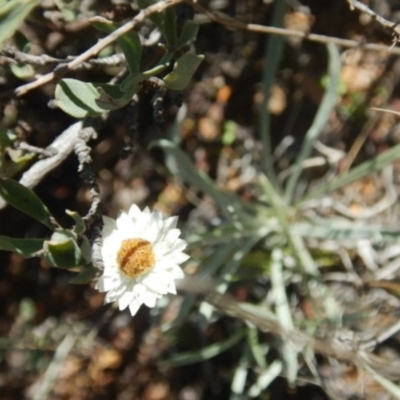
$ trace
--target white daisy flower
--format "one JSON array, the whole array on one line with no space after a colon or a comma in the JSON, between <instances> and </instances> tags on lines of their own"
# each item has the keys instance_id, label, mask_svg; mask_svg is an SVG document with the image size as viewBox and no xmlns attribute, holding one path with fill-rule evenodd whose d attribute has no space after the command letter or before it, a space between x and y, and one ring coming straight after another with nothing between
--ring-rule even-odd
<instances>
[{"instance_id":1,"label":"white daisy flower","mask_svg":"<svg viewBox=\"0 0 400 400\"><path fill-rule=\"evenodd\" d=\"M183 278L184 274L179 265L189 258L183 251L186 247L186 242L179 238L181 231L176 228L177 222L177 217L171 217L164 219L161 213L157 211L152 212L146 207L142 212L136 205L132 205L128 213L123 213L115 220L104 216L102 256L104 265L104 273L97 281L96 289L102 292L106 292L105 303L118 301L119 309L122 310L128 307L132 315L135 315L142 304L153 308L157 300L168 293L176 294L175 279Z\"/></svg>"}]
</instances>

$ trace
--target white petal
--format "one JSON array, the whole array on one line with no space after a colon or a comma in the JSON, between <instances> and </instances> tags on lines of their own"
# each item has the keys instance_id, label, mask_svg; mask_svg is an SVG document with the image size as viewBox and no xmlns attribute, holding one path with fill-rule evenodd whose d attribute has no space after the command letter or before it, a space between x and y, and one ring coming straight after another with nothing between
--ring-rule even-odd
<instances>
[{"instance_id":1,"label":"white petal","mask_svg":"<svg viewBox=\"0 0 400 400\"><path fill-rule=\"evenodd\" d=\"M140 237L152 243L156 242L158 238L159 231L158 230L154 225L150 224L150 225L145 226L141 231Z\"/></svg>"},{"instance_id":2,"label":"white petal","mask_svg":"<svg viewBox=\"0 0 400 400\"><path fill-rule=\"evenodd\" d=\"M143 303L140 302L136 300L135 300L130 303L129 308L131 315L134 316L136 314L140 307Z\"/></svg>"},{"instance_id":3,"label":"white petal","mask_svg":"<svg viewBox=\"0 0 400 400\"><path fill-rule=\"evenodd\" d=\"M118 301L119 305L119 309L122 310L126 309L132 302L134 300L135 294L133 290L129 291L127 291L122 295Z\"/></svg>"},{"instance_id":4,"label":"white petal","mask_svg":"<svg viewBox=\"0 0 400 400\"><path fill-rule=\"evenodd\" d=\"M106 216L103 216L103 222L102 235L103 239L111 234L116 228L116 221L113 219Z\"/></svg>"},{"instance_id":5,"label":"white petal","mask_svg":"<svg viewBox=\"0 0 400 400\"><path fill-rule=\"evenodd\" d=\"M151 308L155 307L157 299L157 297L154 293L148 292L147 292L144 297L144 303L147 307Z\"/></svg>"},{"instance_id":6,"label":"white petal","mask_svg":"<svg viewBox=\"0 0 400 400\"><path fill-rule=\"evenodd\" d=\"M176 290L176 286L174 281L171 281L169 286L168 288L168 292L172 294L176 294L177 293Z\"/></svg>"},{"instance_id":7,"label":"white petal","mask_svg":"<svg viewBox=\"0 0 400 400\"><path fill-rule=\"evenodd\" d=\"M167 230L171 230L177 227L178 217L173 216L173 217L166 218L164 221L164 225Z\"/></svg>"},{"instance_id":8,"label":"white petal","mask_svg":"<svg viewBox=\"0 0 400 400\"><path fill-rule=\"evenodd\" d=\"M156 243L153 245L153 249L157 260L162 258L165 254L168 254L171 250L171 246L166 242L158 242L160 243Z\"/></svg>"},{"instance_id":9,"label":"white petal","mask_svg":"<svg viewBox=\"0 0 400 400\"><path fill-rule=\"evenodd\" d=\"M125 232L126 229L131 226L131 220L127 214L123 212L121 212L116 221L116 225L118 230L122 232L121 233Z\"/></svg>"},{"instance_id":10,"label":"white petal","mask_svg":"<svg viewBox=\"0 0 400 400\"><path fill-rule=\"evenodd\" d=\"M131 219L136 220L140 217L142 213L138 206L135 204L133 204L130 208L128 214Z\"/></svg>"},{"instance_id":11,"label":"white petal","mask_svg":"<svg viewBox=\"0 0 400 400\"><path fill-rule=\"evenodd\" d=\"M174 261L174 263L179 264L183 263L189 259L190 258L187 254L183 253L176 253L178 252L171 254L171 257Z\"/></svg>"},{"instance_id":12,"label":"white petal","mask_svg":"<svg viewBox=\"0 0 400 400\"><path fill-rule=\"evenodd\" d=\"M187 246L186 242L185 241L181 239L177 239L173 244L173 247L174 251L184 251Z\"/></svg>"},{"instance_id":13,"label":"white petal","mask_svg":"<svg viewBox=\"0 0 400 400\"><path fill-rule=\"evenodd\" d=\"M115 288L115 282L112 278L105 276L103 276L99 278L95 286L96 289L101 292L105 292L111 290L114 286Z\"/></svg>"},{"instance_id":14,"label":"white petal","mask_svg":"<svg viewBox=\"0 0 400 400\"><path fill-rule=\"evenodd\" d=\"M157 293L161 296L167 294L168 292L168 283L170 282L166 281L168 282L153 282L148 285L148 290L152 290L153 292Z\"/></svg>"},{"instance_id":15,"label":"white petal","mask_svg":"<svg viewBox=\"0 0 400 400\"><path fill-rule=\"evenodd\" d=\"M185 277L184 272L179 266L175 265L171 270L170 272L171 276L173 276L174 279L181 279Z\"/></svg>"},{"instance_id":16,"label":"white petal","mask_svg":"<svg viewBox=\"0 0 400 400\"><path fill-rule=\"evenodd\" d=\"M168 241L169 242L174 243L179 237L181 233L181 231L180 230L175 228L176 229L169 230L165 236L164 240Z\"/></svg>"}]
</instances>

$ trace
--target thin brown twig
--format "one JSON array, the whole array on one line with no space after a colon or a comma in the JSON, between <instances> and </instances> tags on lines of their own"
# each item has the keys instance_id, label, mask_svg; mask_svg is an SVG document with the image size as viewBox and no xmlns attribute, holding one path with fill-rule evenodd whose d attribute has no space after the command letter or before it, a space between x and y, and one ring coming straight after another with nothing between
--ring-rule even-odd
<instances>
[{"instance_id":1,"label":"thin brown twig","mask_svg":"<svg viewBox=\"0 0 400 400\"><path fill-rule=\"evenodd\" d=\"M148 18L152 14L161 12L172 6L183 2L185 0L164 0L148 7L140 12L136 17L119 28L107 36L100 40L93 46L67 64L65 66L61 71L54 71L42 76L34 81L19 87L14 91L17 96L22 96L30 91L46 84L63 75L68 71L75 69L79 64L97 55L104 48L114 42L123 35L133 29Z\"/></svg>"},{"instance_id":2,"label":"thin brown twig","mask_svg":"<svg viewBox=\"0 0 400 400\"><path fill-rule=\"evenodd\" d=\"M75 57L69 57L65 59L54 58L46 54L43 54L39 56L25 53L20 51L11 45L6 45L2 50L0 56L0 64L13 64L20 63L35 66L43 66L51 64L58 64L58 67L62 67L75 59ZM75 69L89 69L98 66L121 66L126 64L124 53L118 53L107 57L93 58L76 66Z\"/></svg>"},{"instance_id":3,"label":"thin brown twig","mask_svg":"<svg viewBox=\"0 0 400 400\"><path fill-rule=\"evenodd\" d=\"M345 48L360 48L371 51L381 51L389 53L392 55L400 55L400 47L391 47L386 45L371 43L361 43L357 41L348 39L344 39L317 34L310 33L306 33L302 31L254 24L250 24L238 21L231 17L221 12L213 12L201 6L200 4L185 0L189 4L200 13L207 16L211 20L232 29L238 29L261 34L271 34L283 36L288 36L301 38L305 40L326 44L327 43L332 43Z\"/></svg>"},{"instance_id":4,"label":"thin brown twig","mask_svg":"<svg viewBox=\"0 0 400 400\"><path fill-rule=\"evenodd\" d=\"M348 39L344 39L317 34L307 33L295 30L261 25L257 24L249 24L238 21L225 14L218 12L213 12L203 7L195 1L185 0L165 0L165 1L157 3L141 11L133 20L128 22L112 33L99 41L98 43L70 62L61 70L54 71L43 76L34 81L19 87L15 91L16 96L22 96L31 90L35 89L48 83L63 75L70 70L76 69L79 64L98 54L102 49L115 41L121 36L141 23L151 14L161 12L170 7L183 2L190 4L194 9L210 18L210 20L221 24L229 28L244 30L256 33L296 37L319 43L332 43L347 48L361 48L372 51L382 51L387 52L393 55L400 55L400 48L380 44L370 43L361 43L357 41ZM390 27L393 31L395 23L390 23Z\"/></svg>"},{"instance_id":5,"label":"thin brown twig","mask_svg":"<svg viewBox=\"0 0 400 400\"><path fill-rule=\"evenodd\" d=\"M376 13L366 5L357 0L347 0L350 6L350 9L353 10L357 9L362 12L369 15L371 17L385 28L389 30L394 33L399 39L400 35L400 26L396 23L387 20L378 14Z\"/></svg>"}]
</instances>

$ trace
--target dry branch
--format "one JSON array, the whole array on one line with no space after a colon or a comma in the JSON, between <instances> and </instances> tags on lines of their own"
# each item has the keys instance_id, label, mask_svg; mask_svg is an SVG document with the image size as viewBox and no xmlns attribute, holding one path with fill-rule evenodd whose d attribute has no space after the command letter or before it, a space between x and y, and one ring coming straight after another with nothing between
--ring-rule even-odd
<instances>
[{"instance_id":1,"label":"dry branch","mask_svg":"<svg viewBox=\"0 0 400 400\"><path fill-rule=\"evenodd\" d=\"M19 182L23 185L29 188L32 188L39 184L42 179L50 172L58 166L72 153L80 131L83 125L82 121L80 121L75 123L68 128L60 135L59 135L47 149L55 152L55 155L38 161L27 171L22 176ZM0 210L6 206L6 204L2 198L0 198Z\"/></svg>"},{"instance_id":2,"label":"dry branch","mask_svg":"<svg viewBox=\"0 0 400 400\"><path fill-rule=\"evenodd\" d=\"M354 40L337 38L318 34L306 33L302 31L254 24L243 23L221 12L213 12L203 7L197 3L186 1L190 4L200 13L205 15L213 21L232 29L237 29L262 34L271 34L285 36L295 37L314 42L326 44L327 43L332 43L345 48L361 48L366 50L387 52L393 55L400 55L400 48L396 47L392 47L384 45L371 43L361 43ZM390 24L393 28L393 23Z\"/></svg>"},{"instance_id":3,"label":"dry branch","mask_svg":"<svg viewBox=\"0 0 400 400\"><path fill-rule=\"evenodd\" d=\"M93 46L67 64L59 71L54 71L43 76L34 81L19 87L14 91L17 96L22 96L30 91L46 84L63 75L67 72L73 70L81 63L97 55L104 48L114 42L120 37L145 21L152 14L161 12L172 6L183 2L183 0L164 0L163 2L159 2L143 10L132 20L128 22L107 36L100 40Z\"/></svg>"}]
</instances>

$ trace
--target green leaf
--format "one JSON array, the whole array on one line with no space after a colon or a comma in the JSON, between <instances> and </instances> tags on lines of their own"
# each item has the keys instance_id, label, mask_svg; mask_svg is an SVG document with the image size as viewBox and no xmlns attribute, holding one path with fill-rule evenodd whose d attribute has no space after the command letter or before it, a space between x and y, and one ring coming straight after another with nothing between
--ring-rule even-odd
<instances>
[{"instance_id":1,"label":"green leaf","mask_svg":"<svg viewBox=\"0 0 400 400\"><path fill-rule=\"evenodd\" d=\"M400 230L390 229L380 226L371 224L359 223L351 221L336 220L332 218L328 220L320 219L310 222L301 222L291 224L291 229L294 234L307 239L314 238L325 240L333 240L337 243L343 242L347 244L352 241L355 242L366 239L373 242L392 241L398 241L400 238Z\"/></svg>"},{"instance_id":2,"label":"green leaf","mask_svg":"<svg viewBox=\"0 0 400 400\"><path fill-rule=\"evenodd\" d=\"M174 70L163 78L164 81L167 88L172 90L179 91L183 90L187 85L190 81L204 57L203 55L198 55L190 53L184 53L176 62L174 66Z\"/></svg>"},{"instance_id":3,"label":"green leaf","mask_svg":"<svg viewBox=\"0 0 400 400\"><path fill-rule=\"evenodd\" d=\"M56 85L55 97L57 106L67 113L77 118L83 118L91 116L97 116L107 111L121 108L129 102L132 94L127 92L125 93L120 90L119 86L107 84L98 84L88 83L73 79L67 78L62 80Z\"/></svg>"},{"instance_id":4,"label":"green leaf","mask_svg":"<svg viewBox=\"0 0 400 400\"><path fill-rule=\"evenodd\" d=\"M16 253L21 255L26 258L29 258L37 256L37 253L41 251L44 243L44 239L32 239L12 238L5 236L0 236L0 250L8 251Z\"/></svg>"},{"instance_id":5,"label":"green leaf","mask_svg":"<svg viewBox=\"0 0 400 400\"><path fill-rule=\"evenodd\" d=\"M186 154L178 147L173 143L167 140L163 139L151 143L151 147L156 146L161 148L166 152L167 158L167 166L173 175L185 182L190 184L199 189L211 197L218 205L226 216L226 217L230 218L234 217L236 220L241 215L243 203L234 195L232 194L222 192L206 174L196 168Z\"/></svg>"},{"instance_id":6,"label":"green leaf","mask_svg":"<svg viewBox=\"0 0 400 400\"><path fill-rule=\"evenodd\" d=\"M176 48L175 50L178 50L186 46L188 46L194 42L197 36L199 28L198 24L194 22L189 20L190 21L186 21L182 29L182 32L177 41Z\"/></svg>"},{"instance_id":7,"label":"green leaf","mask_svg":"<svg viewBox=\"0 0 400 400\"><path fill-rule=\"evenodd\" d=\"M27 165L29 163L37 156L33 153L24 153L23 151L9 148L7 152L10 160L3 165L1 167L4 177L12 177L24 169Z\"/></svg>"},{"instance_id":8,"label":"green leaf","mask_svg":"<svg viewBox=\"0 0 400 400\"><path fill-rule=\"evenodd\" d=\"M75 222L74 233L75 231L76 235L81 235L86 229L86 225L84 221L80 215L76 212L68 210L66 210L66 214L73 218Z\"/></svg>"},{"instance_id":9,"label":"green leaf","mask_svg":"<svg viewBox=\"0 0 400 400\"><path fill-rule=\"evenodd\" d=\"M96 104L105 110L113 110L121 108L131 101L132 97L136 90L137 86L136 81L135 84L127 85L124 91L121 90L121 86L119 86L108 84L96 84L96 88L99 94L99 98L96 100Z\"/></svg>"},{"instance_id":10,"label":"green leaf","mask_svg":"<svg viewBox=\"0 0 400 400\"><path fill-rule=\"evenodd\" d=\"M14 180L7 178L0 178L0 195L6 202L26 214L34 218L51 229L57 227L54 218L39 197L31 190Z\"/></svg>"},{"instance_id":11,"label":"green leaf","mask_svg":"<svg viewBox=\"0 0 400 400\"><path fill-rule=\"evenodd\" d=\"M0 6L0 44L12 36L22 23L31 11L39 2L35 0L10 0L12 1L3 2Z\"/></svg>"},{"instance_id":12,"label":"green leaf","mask_svg":"<svg viewBox=\"0 0 400 400\"><path fill-rule=\"evenodd\" d=\"M20 317L25 321L29 321L33 319L36 313L36 310L35 303L32 299L28 298L24 298L20 301L19 308L19 317Z\"/></svg>"},{"instance_id":13,"label":"green leaf","mask_svg":"<svg viewBox=\"0 0 400 400\"><path fill-rule=\"evenodd\" d=\"M80 248L76 242L76 235L67 230L57 230L52 236L50 241L45 241L44 248L45 253L44 256L51 265L60 268L69 268L79 266L82 260Z\"/></svg>"},{"instance_id":14,"label":"green leaf","mask_svg":"<svg viewBox=\"0 0 400 400\"><path fill-rule=\"evenodd\" d=\"M224 123L223 130L222 138L222 142L225 146L229 146L233 144L236 139L237 129L238 131L238 125L232 120L228 120Z\"/></svg>"},{"instance_id":15,"label":"green leaf","mask_svg":"<svg viewBox=\"0 0 400 400\"><path fill-rule=\"evenodd\" d=\"M245 331L242 327L226 339L220 342L211 344L198 350L177 354L172 356L167 360L161 363L170 367L174 365L174 367L193 364L196 363L203 362L217 356L230 348L244 338L245 334Z\"/></svg>"},{"instance_id":16,"label":"green leaf","mask_svg":"<svg viewBox=\"0 0 400 400\"><path fill-rule=\"evenodd\" d=\"M169 66L169 62L172 56L171 53L166 53L162 58L157 65L148 70L139 73L135 75L129 75L119 86L121 91L125 93L124 97L130 100L133 94L137 91L138 85L140 83L147 79L160 74Z\"/></svg>"},{"instance_id":17,"label":"green leaf","mask_svg":"<svg viewBox=\"0 0 400 400\"><path fill-rule=\"evenodd\" d=\"M275 186L279 187L279 185L274 166L274 157L272 147L272 139L273 135L271 125L271 115L268 109L268 103L270 98L272 86L279 78L278 70L283 57L284 48L286 43L283 37L276 35L269 35L264 42L262 84L263 99L259 106L259 124L258 128L262 146L261 167L265 173ZM286 1L274 1L271 5L271 18L268 22L270 26L279 27L284 27L284 18L287 8Z\"/></svg>"},{"instance_id":18,"label":"green leaf","mask_svg":"<svg viewBox=\"0 0 400 400\"><path fill-rule=\"evenodd\" d=\"M81 271L75 276L71 279L70 278L69 283L74 284L86 284L92 281L96 276L99 271L98 269L93 266L93 265L89 264L82 267Z\"/></svg>"},{"instance_id":19,"label":"green leaf","mask_svg":"<svg viewBox=\"0 0 400 400\"><path fill-rule=\"evenodd\" d=\"M139 36L136 31L131 31L119 37L117 41L122 50L124 54L130 70L131 74L136 74L140 72L140 64L142 53L142 48ZM111 33L119 27L117 24L104 18L100 17L95 17L90 19L91 24L97 29L103 32L107 33Z\"/></svg>"},{"instance_id":20,"label":"green leaf","mask_svg":"<svg viewBox=\"0 0 400 400\"><path fill-rule=\"evenodd\" d=\"M165 10L164 15L164 21L163 28L162 32L169 48L173 51L176 49L177 37L176 15L174 10L171 8L169 8Z\"/></svg>"},{"instance_id":21,"label":"green leaf","mask_svg":"<svg viewBox=\"0 0 400 400\"><path fill-rule=\"evenodd\" d=\"M300 150L296 158L294 166L294 170L287 183L285 191L285 199L288 204L292 203L296 187L302 173L304 161L309 157L313 150L315 142L328 122L330 115L336 104L337 100L337 89L340 81L341 63L339 51L334 43L328 43L327 46L329 57L329 83L312 124L308 130L304 139Z\"/></svg>"},{"instance_id":22,"label":"green leaf","mask_svg":"<svg viewBox=\"0 0 400 400\"><path fill-rule=\"evenodd\" d=\"M98 105L96 101L100 96L100 95L96 87L91 83L86 83L78 80L67 78L68 79L63 79L57 84L55 92L55 101L58 107L67 113L77 118L84 118L90 116L97 116L103 113L105 110Z\"/></svg>"},{"instance_id":23,"label":"green leaf","mask_svg":"<svg viewBox=\"0 0 400 400\"><path fill-rule=\"evenodd\" d=\"M304 197L299 200L298 204L313 198L317 198L322 195L325 195L330 192L338 189L355 181L373 173L400 159L400 144L397 145L374 157L373 159L366 161L355 167L345 174L337 176L330 181L326 181L322 182L313 189L309 190Z\"/></svg>"},{"instance_id":24,"label":"green leaf","mask_svg":"<svg viewBox=\"0 0 400 400\"><path fill-rule=\"evenodd\" d=\"M79 7L81 2L77 0L55 0L54 2L61 12L64 20L68 22L74 21L76 18L76 16L79 11Z\"/></svg>"},{"instance_id":25,"label":"green leaf","mask_svg":"<svg viewBox=\"0 0 400 400\"><path fill-rule=\"evenodd\" d=\"M128 75L121 83L119 87L122 92L126 92L132 95L137 91L138 84L143 81L149 77L146 73L147 71L144 73L140 73L133 75Z\"/></svg>"},{"instance_id":26,"label":"green leaf","mask_svg":"<svg viewBox=\"0 0 400 400\"><path fill-rule=\"evenodd\" d=\"M118 42L122 49L129 67L131 74L136 74L140 72L140 64L142 53L142 48L139 36L136 31L131 31L119 38Z\"/></svg>"},{"instance_id":27,"label":"green leaf","mask_svg":"<svg viewBox=\"0 0 400 400\"><path fill-rule=\"evenodd\" d=\"M34 69L31 65L18 63L19 64L11 64L10 67L12 73L18 78L22 80L26 80L34 77L35 73Z\"/></svg>"},{"instance_id":28,"label":"green leaf","mask_svg":"<svg viewBox=\"0 0 400 400\"><path fill-rule=\"evenodd\" d=\"M10 131L1 126L0 127L0 148L3 148L12 146L17 137L17 136Z\"/></svg>"}]
</instances>

